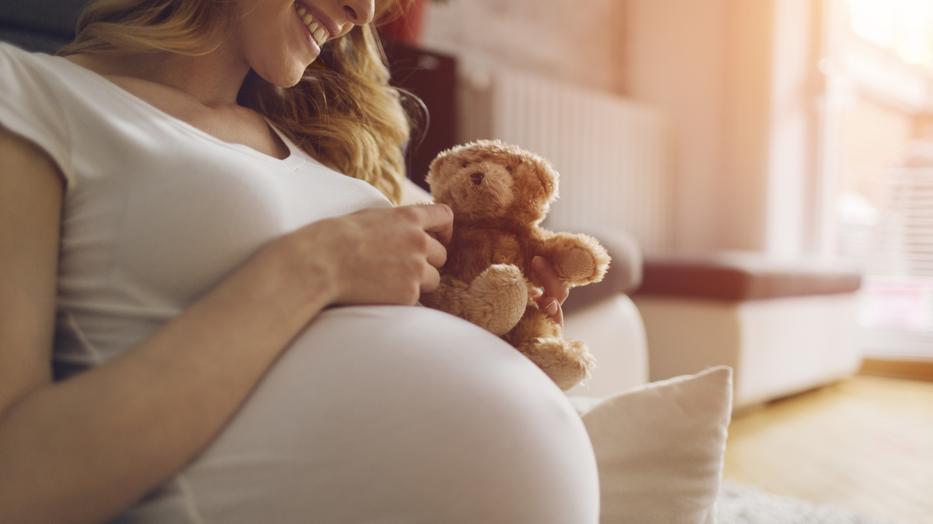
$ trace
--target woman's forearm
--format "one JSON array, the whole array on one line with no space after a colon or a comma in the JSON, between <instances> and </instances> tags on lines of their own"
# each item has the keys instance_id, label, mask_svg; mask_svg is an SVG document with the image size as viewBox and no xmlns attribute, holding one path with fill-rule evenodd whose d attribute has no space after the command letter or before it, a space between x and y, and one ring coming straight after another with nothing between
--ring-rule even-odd
<instances>
[{"instance_id":1,"label":"woman's forearm","mask_svg":"<svg viewBox=\"0 0 933 524\"><path fill-rule=\"evenodd\" d=\"M291 254L279 247L262 250L199 300L140 344L114 360L69 379L33 391L7 410L0 419L0 522L97 522L115 515L184 466L216 436L279 354L313 317L331 301L334 292L326 275L295 282Z\"/></svg>"}]
</instances>

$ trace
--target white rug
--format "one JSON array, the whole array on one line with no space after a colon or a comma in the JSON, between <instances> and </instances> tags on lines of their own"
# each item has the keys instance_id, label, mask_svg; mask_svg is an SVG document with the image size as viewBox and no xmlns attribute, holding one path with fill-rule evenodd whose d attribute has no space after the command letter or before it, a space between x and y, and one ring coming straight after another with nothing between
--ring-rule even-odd
<instances>
[{"instance_id":1,"label":"white rug","mask_svg":"<svg viewBox=\"0 0 933 524\"><path fill-rule=\"evenodd\" d=\"M832 505L816 503L768 493L752 487L724 481L720 492L717 524L899 524L892 521L858 514Z\"/></svg>"}]
</instances>

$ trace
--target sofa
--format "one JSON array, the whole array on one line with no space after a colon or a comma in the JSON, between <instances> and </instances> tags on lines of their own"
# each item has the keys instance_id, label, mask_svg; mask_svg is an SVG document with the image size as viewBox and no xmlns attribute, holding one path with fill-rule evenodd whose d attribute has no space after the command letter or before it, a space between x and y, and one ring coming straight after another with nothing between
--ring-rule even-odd
<instances>
[{"instance_id":1,"label":"sofa","mask_svg":"<svg viewBox=\"0 0 933 524\"><path fill-rule=\"evenodd\" d=\"M715 365L726 365L733 368L735 386L733 405L738 409L801 392L851 375L860 367L861 359L857 340L861 276L858 270L838 261L798 257L787 259L758 253L733 251L701 254L655 255L644 258L642 286L632 296L643 319L650 348L650 381L661 380Z\"/></svg>"}]
</instances>

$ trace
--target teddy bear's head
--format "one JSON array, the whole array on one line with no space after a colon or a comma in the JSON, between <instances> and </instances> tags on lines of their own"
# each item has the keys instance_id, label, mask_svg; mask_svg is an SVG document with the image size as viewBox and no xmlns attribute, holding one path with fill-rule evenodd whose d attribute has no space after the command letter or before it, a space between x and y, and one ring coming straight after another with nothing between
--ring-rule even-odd
<instances>
[{"instance_id":1,"label":"teddy bear's head","mask_svg":"<svg viewBox=\"0 0 933 524\"><path fill-rule=\"evenodd\" d=\"M551 204L558 196L558 174L547 161L534 154L497 140L481 140L457 146L442 152L432 161L426 179L435 202L448 204L460 219L477 219L506 217L524 224L538 222L544 218Z\"/></svg>"}]
</instances>

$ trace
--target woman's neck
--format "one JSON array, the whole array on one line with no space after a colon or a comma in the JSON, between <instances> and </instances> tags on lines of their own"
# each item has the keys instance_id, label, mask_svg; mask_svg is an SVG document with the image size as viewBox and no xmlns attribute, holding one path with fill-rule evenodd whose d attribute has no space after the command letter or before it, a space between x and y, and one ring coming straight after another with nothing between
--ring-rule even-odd
<instances>
[{"instance_id":1,"label":"woman's neck","mask_svg":"<svg viewBox=\"0 0 933 524\"><path fill-rule=\"evenodd\" d=\"M201 56L189 56L166 52L106 54L90 54L70 55L65 58L103 75L130 77L144 80L174 88L195 99L207 107L220 108L235 105L237 95L250 68L241 55L232 52L226 46L222 46L211 53Z\"/></svg>"}]
</instances>

